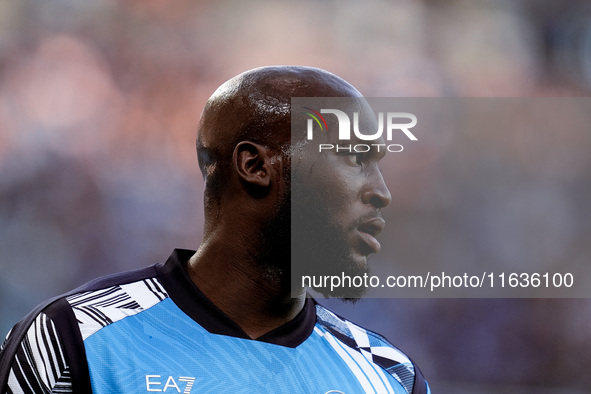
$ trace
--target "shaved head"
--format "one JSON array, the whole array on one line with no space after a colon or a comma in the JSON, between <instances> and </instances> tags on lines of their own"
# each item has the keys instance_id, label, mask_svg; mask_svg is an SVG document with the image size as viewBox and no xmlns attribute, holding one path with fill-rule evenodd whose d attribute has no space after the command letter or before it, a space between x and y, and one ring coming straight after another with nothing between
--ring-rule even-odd
<instances>
[{"instance_id":1,"label":"shaved head","mask_svg":"<svg viewBox=\"0 0 591 394\"><path fill-rule=\"evenodd\" d=\"M360 93L350 84L338 76L318 68L299 66L269 66L247 71L227 81L216 90L205 105L198 128L197 149L199 165L205 180L205 203L206 213L211 210L213 204L220 199L226 187L233 151L239 142L248 141L264 146L277 154L287 154L291 141L291 97L361 97Z\"/></svg>"}]
</instances>

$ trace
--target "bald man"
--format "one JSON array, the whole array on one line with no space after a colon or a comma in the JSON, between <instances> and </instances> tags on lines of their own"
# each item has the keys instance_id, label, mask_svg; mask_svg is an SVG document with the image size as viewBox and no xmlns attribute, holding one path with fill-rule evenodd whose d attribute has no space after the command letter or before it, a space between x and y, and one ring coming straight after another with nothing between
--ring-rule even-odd
<instances>
[{"instance_id":1,"label":"bald man","mask_svg":"<svg viewBox=\"0 0 591 394\"><path fill-rule=\"evenodd\" d=\"M303 135L291 135L291 97L362 97L352 85L332 74L316 68L280 66L255 69L236 76L222 85L208 100L199 123L197 141L198 162L205 181L205 212L204 235L198 251L175 250L165 263L99 279L41 305L12 329L0 352L0 393L137 393L141 392L196 393L242 392L251 393L429 393L428 386L413 361L379 335L362 328L330 312L308 297L305 288L292 287L291 264L320 272L367 273L367 256L380 250L376 237L385 225L380 210L389 204L391 198L377 165L384 153L374 150L361 154L317 153Z\"/></svg>"}]
</instances>

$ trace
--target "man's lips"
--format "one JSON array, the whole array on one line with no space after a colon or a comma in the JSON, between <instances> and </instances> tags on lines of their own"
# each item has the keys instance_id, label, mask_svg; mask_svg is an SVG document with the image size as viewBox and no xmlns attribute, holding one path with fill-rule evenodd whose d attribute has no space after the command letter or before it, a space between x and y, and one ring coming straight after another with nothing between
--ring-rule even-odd
<instances>
[{"instance_id":1,"label":"man's lips","mask_svg":"<svg viewBox=\"0 0 591 394\"><path fill-rule=\"evenodd\" d=\"M361 236L364 243L370 248L373 253L377 253L380 251L381 247L380 243L377 241L376 236L382 232L385 226L385 221L380 217L375 217L368 220L364 220L357 228Z\"/></svg>"}]
</instances>

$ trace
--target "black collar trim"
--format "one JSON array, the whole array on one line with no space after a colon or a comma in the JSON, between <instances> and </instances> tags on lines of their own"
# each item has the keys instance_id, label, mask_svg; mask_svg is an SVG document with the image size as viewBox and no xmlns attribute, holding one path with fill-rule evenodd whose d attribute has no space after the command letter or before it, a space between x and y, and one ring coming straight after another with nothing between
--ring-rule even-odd
<instances>
[{"instance_id":1,"label":"black collar trim","mask_svg":"<svg viewBox=\"0 0 591 394\"><path fill-rule=\"evenodd\" d=\"M164 265L157 265L158 278L174 303L186 314L210 333L231 336L246 339L250 339L240 326L231 319L208 299L191 280L185 268L188 261L196 251L176 248ZM308 298L302 310L293 320L271 331L256 339L258 341L294 348L307 339L313 331L316 320L315 301Z\"/></svg>"}]
</instances>

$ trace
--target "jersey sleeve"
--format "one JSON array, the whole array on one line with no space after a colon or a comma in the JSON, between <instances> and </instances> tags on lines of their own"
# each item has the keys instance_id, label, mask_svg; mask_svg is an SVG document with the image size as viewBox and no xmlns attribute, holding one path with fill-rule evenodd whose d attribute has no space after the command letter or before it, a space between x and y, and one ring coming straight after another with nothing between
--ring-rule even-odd
<instances>
[{"instance_id":1,"label":"jersey sleeve","mask_svg":"<svg viewBox=\"0 0 591 394\"><path fill-rule=\"evenodd\" d=\"M355 351L360 352L366 359L382 368L403 387L407 394L430 394L430 388L418 367L408 356L381 335L357 325L335 314L317 303L316 307L317 322L342 343Z\"/></svg>"},{"instance_id":2,"label":"jersey sleeve","mask_svg":"<svg viewBox=\"0 0 591 394\"><path fill-rule=\"evenodd\" d=\"M65 358L63 344L56 330L54 322L44 313L40 313L33 322L26 332L14 354L1 355L12 359L8 373L7 388L11 392L36 393L58 392L71 394L72 390L69 367ZM11 340L7 337L7 343Z\"/></svg>"},{"instance_id":3,"label":"jersey sleeve","mask_svg":"<svg viewBox=\"0 0 591 394\"><path fill-rule=\"evenodd\" d=\"M90 392L88 373L88 368L86 364L83 344L79 332L76 328L76 320L72 321L73 314L65 300L58 300L32 312L12 329L4 341L0 353L0 393L79 393Z\"/></svg>"}]
</instances>

